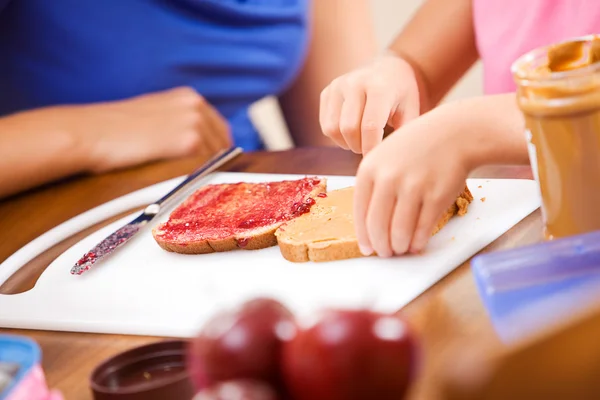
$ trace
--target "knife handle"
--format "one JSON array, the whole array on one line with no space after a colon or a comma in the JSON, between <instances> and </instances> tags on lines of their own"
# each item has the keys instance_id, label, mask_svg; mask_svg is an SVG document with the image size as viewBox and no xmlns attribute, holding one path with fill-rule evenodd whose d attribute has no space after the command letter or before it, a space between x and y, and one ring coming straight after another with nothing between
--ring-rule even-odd
<instances>
[{"instance_id":1,"label":"knife handle","mask_svg":"<svg viewBox=\"0 0 600 400\"><path fill-rule=\"evenodd\" d=\"M144 212L145 215L152 216L157 215L160 211L166 205L180 193L186 190L200 179L213 172L243 152L243 150L239 147L232 147L226 150L222 150L201 166L188 175L188 177L171 191L154 203L147 206Z\"/></svg>"}]
</instances>

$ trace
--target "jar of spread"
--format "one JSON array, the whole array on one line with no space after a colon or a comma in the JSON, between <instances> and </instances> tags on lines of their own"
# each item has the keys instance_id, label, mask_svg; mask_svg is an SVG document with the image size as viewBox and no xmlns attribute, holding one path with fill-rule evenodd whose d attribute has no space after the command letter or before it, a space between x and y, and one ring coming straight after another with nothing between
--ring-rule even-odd
<instances>
[{"instance_id":1,"label":"jar of spread","mask_svg":"<svg viewBox=\"0 0 600 400\"><path fill-rule=\"evenodd\" d=\"M519 107L524 115L533 172L539 184L542 198L542 212L545 228L545 237L549 239L600 230L600 36L587 36L536 49L519 58L512 66L512 72L517 85L517 99Z\"/></svg>"}]
</instances>

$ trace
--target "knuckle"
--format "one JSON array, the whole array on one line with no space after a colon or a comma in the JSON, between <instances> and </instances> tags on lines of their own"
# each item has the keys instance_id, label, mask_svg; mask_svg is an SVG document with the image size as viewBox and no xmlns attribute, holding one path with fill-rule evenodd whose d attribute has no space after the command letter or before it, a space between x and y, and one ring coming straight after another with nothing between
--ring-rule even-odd
<instances>
[{"instance_id":1,"label":"knuckle","mask_svg":"<svg viewBox=\"0 0 600 400\"><path fill-rule=\"evenodd\" d=\"M345 138L347 147L349 150L356 154L361 154L360 143L357 139L350 138L350 139Z\"/></svg>"},{"instance_id":2,"label":"knuckle","mask_svg":"<svg viewBox=\"0 0 600 400\"><path fill-rule=\"evenodd\" d=\"M339 128L335 122L328 119L324 120L321 124L323 132L326 136L331 137L338 136L339 134Z\"/></svg>"},{"instance_id":3,"label":"knuckle","mask_svg":"<svg viewBox=\"0 0 600 400\"><path fill-rule=\"evenodd\" d=\"M383 130L379 128L379 125L374 120L370 119L365 119L361 124L361 131L367 134L376 134Z\"/></svg>"},{"instance_id":4,"label":"knuckle","mask_svg":"<svg viewBox=\"0 0 600 400\"><path fill-rule=\"evenodd\" d=\"M359 132L357 124L354 121L346 119L341 119L339 125L339 129L340 131L344 137L353 139L359 136Z\"/></svg>"},{"instance_id":5,"label":"knuckle","mask_svg":"<svg viewBox=\"0 0 600 400\"><path fill-rule=\"evenodd\" d=\"M205 101L204 97L199 94L196 90L190 87L182 87L180 94L180 98L183 103L189 106L196 107L203 105Z\"/></svg>"},{"instance_id":6,"label":"knuckle","mask_svg":"<svg viewBox=\"0 0 600 400\"><path fill-rule=\"evenodd\" d=\"M193 131L188 131L184 134L180 140L181 151L185 154L193 153L199 149L202 141L200 136L196 132L192 130Z\"/></svg>"},{"instance_id":7,"label":"knuckle","mask_svg":"<svg viewBox=\"0 0 600 400\"><path fill-rule=\"evenodd\" d=\"M427 201L431 203L430 204L437 209L441 209L450 205L451 204L447 201L447 197L443 192L439 191L435 191L427 196Z\"/></svg>"},{"instance_id":8,"label":"knuckle","mask_svg":"<svg viewBox=\"0 0 600 400\"><path fill-rule=\"evenodd\" d=\"M362 179L372 179L377 171L377 164L371 161L372 157L366 156L360 164L357 173L357 178Z\"/></svg>"},{"instance_id":9,"label":"knuckle","mask_svg":"<svg viewBox=\"0 0 600 400\"><path fill-rule=\"evenodd\" d=\"M322 129L324 136L332 138L335 136L335 132L330 126L324 125L323 124Z\"/></svg>"},{"instance_id":10,"label":"knuckle","mask_svg":"<svg viewBox=\"0 0 600 400\"><path fill-rule=\"evenodd\" d=\"M402 191L405 193L420 193L424 185L423 180L418 177L409 177L411 178L406 178L402 180Z\"/></svg>"},{"instance_id":11,"label":"knuckle","mask_svg":"<svg viewBox=\"0 0 600 400\"><path fill-rule=\"evenodd\" d=\"M346 79L346 75L342 75L334 79L331 83L330 87L335 89L343 87L345 83Z\"/></svg>"},{"instance_id":12,"label":"knuckle","mask_svg":"<svg viewBox=\"0 0 600 400\"><path fill-rule=\"evenodd\" d=\"M388 87L384 79L379 78L381 77L376 76L372 76L368 81L367 86L367 88L370 93L377 94L382 94L386 92Z\"/></svg>"},{"instance_id":13,"label":"knuckle","mask_svg":"<svg viewBox=\"0 0 600 400\"><path fill-rule=\"evenodd\" d=\"M322 106L325 101L329 92L330 86L327 86L321 91L320 96L320 104L321 102Z\"/></svg>"},{"instance_id":14,"label":"knuckle","mask_svg":"<svg viewBox=\"0 0 600 400\"><path fill-rule=\"evenodd\" d=\"M226 122L224 122L221 126L221 133L226 139L228 144L231 144L232 142L232 133L230 125Z\"/></svg>"},{"instance_id":15,"label":"knuckle","mask_svg":"<svg viewBox=\"0 0 600 400\"><path fill-rule=\"evenodd\" d=\"M187 126L191 126L194 131L198 130L199 127L203 125L204 121L204 116L202 113L198 112L189 112L185 120L187 122Z\"/></svg>"},{"instance_id":16,"label":"knuckle","mask_svg":"<svg viewBox=\"0 0 600 400\"><path fill-rule=\"evenodd\" d=\"M195 94L197 94L196 93L195 89L190 86L182 86L174 89L173 92L181 96L191 96Z\"/></svg>"},{"instance_id":17,"label":"knuckle","mask_svg":"<svg viewBox=\"0 0 600 400\"><path fill-rule=\"evenodd\" d=\"M390 191L395 194L396 193L399 186L398 183L398 177L388 172L383 172L385 173L380 172L380 176L377 179L378 183L379 183L383 186L390 188Z\"/></svg>"},{"instance_id":18,"label":"knuckle","mask_svg":"<svg viewBox=\"0 0 600 400\"><path fill-rule=\"evenodd\" d=\"M361 76L354 74L350 74L345 79L343 84L343 88L344 92L351 93L355 93L363 90L363 80Z\"/></svg>"},{"instance_id":19,"label":"knuckle","mask_svg":"<svg viewBox=\"0 0 600 400\"><path fill-rule=\"evenodd\" d=\"M378 184L381 184L382 186L389 187L393 188L395 192L397 186L397 182L400 176L392 170L385 168L387 169L381 169L378 171L377 178Z\"/></svg>"},{"instance_id":20,"label":"knuckle","mask_svg":"<svg viewBox=\"0 0 600 400\"><path fill-rule=\"evenodd\" d=\"M344 93L347 93L349 88L353 88L354 86L355 79L352 74L348 74L340 76L333 81L331 86L334 91L342 96Z\"/></svg>"}]
</instances>

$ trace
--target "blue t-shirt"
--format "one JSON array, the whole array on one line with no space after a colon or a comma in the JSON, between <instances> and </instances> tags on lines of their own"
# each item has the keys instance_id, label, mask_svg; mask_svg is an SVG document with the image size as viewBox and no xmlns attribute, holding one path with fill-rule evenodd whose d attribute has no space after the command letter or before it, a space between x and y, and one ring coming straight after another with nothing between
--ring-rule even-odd
<instances>
[{"instance_id":1,"label":"blue t-shirt","mask_svg":"<svg viewBox=\"0 0 600 400\"><path fill-rule=\"evenodd\" d=\"M247 114L249 104L267 95L278 94L289 85L300 69L307 47L307 24L309 0L0 0L0 115L49 105L86 103L117 100L183 85L193 87L210 102L230 121L235 142L247 151L262 148L262 143Z\"/></svg>"}]
</instances>

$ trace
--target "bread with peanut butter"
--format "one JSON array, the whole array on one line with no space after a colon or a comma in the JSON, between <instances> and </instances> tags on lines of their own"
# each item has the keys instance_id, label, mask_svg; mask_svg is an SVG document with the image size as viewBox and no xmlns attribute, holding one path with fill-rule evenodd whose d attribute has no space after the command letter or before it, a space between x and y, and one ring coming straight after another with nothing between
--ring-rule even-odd
<instances>
[{"instance_id":1,"label":"bread with peanut butter","mask_svg":"<svg viewBox=\"0 0 600 400\"><path fill-rule=\"evenodd\" d=\"M303 215L280 226L275 233L281 253L285 259L294 262L322 262L362 257L355 233L353 217L353 201L354 187L350 187L328 192L327 197L319 198L308 214ZM464 190L447 210L440 220L432 233L434 235L447 224L453 216L466 214L469 205L474 198L466 186Z\"/></svg>"}]
</instances>

